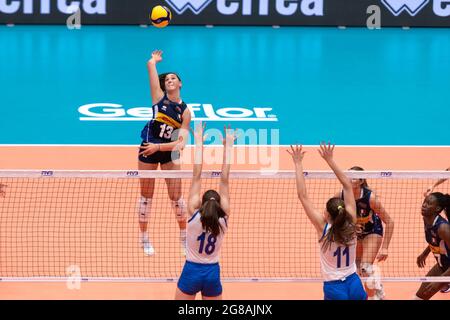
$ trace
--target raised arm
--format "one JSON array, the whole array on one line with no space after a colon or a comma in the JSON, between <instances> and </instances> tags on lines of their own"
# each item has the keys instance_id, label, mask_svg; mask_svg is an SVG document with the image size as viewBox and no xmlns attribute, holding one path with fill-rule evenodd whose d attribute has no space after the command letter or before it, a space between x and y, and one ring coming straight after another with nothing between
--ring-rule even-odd
<instances>
[{"instance_id":1,"label":"raised arm","mask_svg":"<svg viewBox=\"0 0 450 320\"><path fill-rule=\"evenodd\" d=\"M160 86L160 84L157 70L156 65L158 62L162 61L162 53L164 53L160 50L156 50L152 52L152 56L151 58L147 63L147 68L149 73L150 83L151 95L152 99L152 103L155 104L161 100L164 95L164 93Z\"/></svg>"},{"instance_id":2,"label":"raised arm","mask_svg":"<svg viewBox=\"0 0 450 320\"><path fill-rule=\"evenodd\" d=\"M326 222L324 216L322 215L315 209L313 204L309 198L307 193L302 161L306 152L303 151L302 146L295 146L295 149L291 144L291 151L287 150L287 151L292 157L293 161L295 165L296 175L296 182L298 198L299 198L306 213L309 219L316 229L316 230L320 239L323 232Z\"/></svg>"},{"instance_id":3,"label":"raised arm","mask_svg":"<svg viewBox=\"0 0 450 320\"><path fill-rule=\"evenodd\" d=\"M188 204L188 212L191 217L196 210L201 207L201 198L200 194L201 190L201 178L203 159L203 144L205 137L203 134L206 125L201 123L197 125L194 135L195 141L194 165L193 167L193 176L189 193Z\"/></svg>"},{"instance_id":4,"label":"raised arm","mask_svg":"<svg viewBox=\"0 0 450 320\"><path fill-rule=\"evenodd\" d=\"M224 134L223 143L224 147L222 169L219 187L219 192L221 199L221 206L225 213L229 216L230 214L230 209L229 186L229 176L231 163L231 159L233 146L237 136L235 130L232 130L229 125L228 128L224 127Z\"/></svg>"},{"instance_id":5,"label":"raised arm","mask_svg":"<svg viewBox=\"0 0 450 320\"><path fill-rule=\"evenodd\" d=\"M426 197L430 194L433 193L435 188L446 181L448 180L446 179L441 179L427 189L424 194L424 197ZM446 170L446 171L450 171L450 167L449 166Z\"/></svg>"},{"instance_id":6,"label":"raised arm","mask_svg":"<svg viewBox=\"0 0 450 320\"><path fill-rule=\"evenodd\" d=\"M333 154L335 145L327 144L323 142L320 145L319 153L333 171L343 187L345 207L347 212L352 216L354 223L358 222L357 221L356 208L356 204L353 192L352 187L351 181L337 165L333 158Z\"/></svg>"}]
</instances>

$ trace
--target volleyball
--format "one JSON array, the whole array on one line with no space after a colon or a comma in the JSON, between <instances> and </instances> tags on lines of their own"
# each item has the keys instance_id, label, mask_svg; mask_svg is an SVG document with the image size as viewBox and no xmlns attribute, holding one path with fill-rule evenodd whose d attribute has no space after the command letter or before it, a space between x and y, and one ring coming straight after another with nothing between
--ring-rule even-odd
<instances>
[{"instance_id":1,"label":"volleyball","mask_svg":"<svg viewBox=\"0 0 450 320\"><path fill-rule=\"evenodd\" d=\"M153 8L151 14L151 21L154 26L160 28L166 27L170 22L172 17L171 11L166 7L164 6L158 5Z\"/></svg>"}]
</instances>

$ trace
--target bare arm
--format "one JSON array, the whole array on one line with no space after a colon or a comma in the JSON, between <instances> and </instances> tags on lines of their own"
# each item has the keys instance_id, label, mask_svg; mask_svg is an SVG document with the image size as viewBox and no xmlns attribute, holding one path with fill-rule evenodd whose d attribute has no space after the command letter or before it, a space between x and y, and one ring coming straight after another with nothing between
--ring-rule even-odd
<instances>
[{"instance_id":1,"label":"bare arm","mask_svg":"<svg viewBox=\"0 0 450 320\"><path fill-rule=\"evenodd\" d=\"M446 179L441 179L439 180L433 185L428 188L424 194L425 197L432 193L433 193L435 188L440 185L446 181L448 180ZM446 170L446 171L450 171L450 167L449 166Z\"/></svg>"},{"instance_id":2,"label":"bare arm","mask_svg":"<svg viewBox=\"0 0 450 320\"><path fill-rule=\"evenodd\" d=\"M187 107L183 113L182 118L183 119L181 127L179 131L177 149L182 150L184 149L188 140L190 127L191 119L191 113L190 111Z\"/></svg>"},{"instance_id":3,"label":"bare arm","mask_svg":"<svg viewBox=\"0 0 450 320\"><path fill-rule=\"evenodd\" d=\"M370 200L370 206L379 217L385 223L386 227L383 243L381 250L378 256L378 261L382 261L386 260L387 256L387 251L393 235L394 229L394 222L388 213L384 208L378 198L377 198L375 193L372 193Z\"/></svg>"},{"instance_id":4,"label":"bare arm","mask_svg":"<svg viewBox=\"0 0 450 320\"><path fill-rule=\"evenodd\" d=\"M439 237L444 240L448 248L449 246L450 248L450 225L448 224L442 224L439 228L438 233Z\"/></svg>"},{"instance_id":5,"label":"bare arm","mask_svg":"<svg viewBox=\"0 0 450 320\"><path fill-rule=\"evenodd\" d=\"M160 151L164 151L183 150L185 147L187 140L188 142L188 137L190 128L191 116L189 109L186 109L183 113L183 119L181 127L178 131L178 140L173 141L169 143L161 143L160 146Z\"/></svg>"},{"instance_id":6,"label":"bare arm","mask_svg":"<svg viewBox=\"0 0 450 320\"><path fill-rule=\"evenodd\" d=\"M203 134L205 127L201 122L197 127L194 134L195 138L195 150L193 172L193 176L189 193L188 204L188 212L191 217L196 210L201 207L201 198L200 194L201 190L201 178L203 159L203 143L205 138Z\"/></svg>"},{"instance_id":7,"label":"bare arm","mask_svg":"<svg viewBox=\"0 0 450 320\"><path fill-rule=\"evenodd\" d=\"M356 208L356 204L353 192L352 187L351 181L337 165L333 158L333 154L335 146L333 146L329 142L327 146L323 141L320 146L320 150L318 150L320 154L331 168L342 185L344 194L344 199L346 210L352 217L355 224L357 221Z\"/></svg>"},{"instance_id":8,"label":"bare arm","mask_svg":"<svg viewBox=\"0 0 450 320\"><path fill-rule=\"evenodd\" d=\"M307 193L305 180L304 177L303 166L302 162L304 157L305 152L302 151L302 146L295 146L295 148L291 145L291 151L287 151L292 157L293 161L295 165L296 175L296 182L298 198L299 198L306 213L309 219L314 226L318 234L319 238L321 237L325 226L326 222L324 218L314 207L313 203L309 198Z\"/></svg>"},{"instance_id":9,"label":"bare arm","mask_svg":"<svg viewBox=\"0 0 450 320\"><path fill-rule=\"evenodd\" d=\"M222 208L229 217L230 213L230 209L229 188L229 177L231 162L231 158L234 141L236 140L236 132L230 128L230 125L227 130L226 126L224 129L225 135L223 140L224 148L223 158L222 169L219 187L219 193L221 198L220 202Z\"/></svg>"},{"instance_id":10,"label":"bare arm","mask_svg":"<svg viewBox=\"0 0 450 320\"><path fill-rule=\"evenodd\" d=\"M416 262L419 268L424 268L426 264L426 260L431 251L430 247L428 245L424 250L417 258Z\"/></svg>"},{"instance_id":11,"label":"bare arm","mask_svg":"<svg viewBox=\"0 0 450 320\"><path fill-rule=\"evenodd\" d=\"M450 225L448 224L441 224L441 225L438 230L438 234L441 239L443 239L447 246L450 246ZM428 295L426 294L432 295L440 289L442 289L445 284L441 283L428 283L425 288L424 293L424 294ZM439 275L442 277L446 277L450 276L450 268L446 268L448 269L441 274Z\"/></svg>"},{"instance_id":12,"label":"bare arm","mask_svg":"<svg viewBox=\"0 0 450 320\"><path fill-rule=\"evenodd\" d=\"M162 61L162 54L163 52L159 50L156 50L152 52L152 57L147 63L147 68L149 73L150 83L151 95L152 99L152 103L155 104L161 100L164 95L164 93L160 86L159 78L158 73L156 68L156 64L161 61Z\"/></svg>"}]
</instances>

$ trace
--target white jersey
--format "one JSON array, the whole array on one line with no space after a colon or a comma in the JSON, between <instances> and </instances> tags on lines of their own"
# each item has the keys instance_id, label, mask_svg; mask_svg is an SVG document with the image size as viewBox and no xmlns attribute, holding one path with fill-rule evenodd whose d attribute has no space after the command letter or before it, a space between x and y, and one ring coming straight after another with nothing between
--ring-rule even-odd
<instances>
[{"instance_id":1,"label":"white jersey","mask_svg":"<svg viewBox=\"0 0 450 320\"><path fill-rule=\"evenodd\" d=\"M320 257L321 269L324 281L328 281L343 280L347 277L356 272L356 249L357 241L355 236L355 241L348 247L332 242L325 252L322 247L323 242L320 242ZM328 222L325 226L324 231L322 236L326 235L331 226Z\"/></svg>"},{"instance_id":2,"label":"white jersey","mask_svg":"<svg viewBox=\"0 0 450 320\"><path fill-rule=\"evenodd\" d=\"M219 262L220 255L220 251L225 233L227 229L227 218L220 218L219 221L222 227L220 234L215 238L211 233L204 231L200 218L200 213L198 210L189 220L187 226L187 241L186 260L192 262L204 264L211 264Z\"/></svg>"}]
</instances>

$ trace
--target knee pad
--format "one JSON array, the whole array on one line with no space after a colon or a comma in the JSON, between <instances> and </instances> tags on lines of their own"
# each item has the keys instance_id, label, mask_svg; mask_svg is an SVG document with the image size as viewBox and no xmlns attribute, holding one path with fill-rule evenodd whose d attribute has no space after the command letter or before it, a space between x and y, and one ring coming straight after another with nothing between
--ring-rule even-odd
<instances>
[{"instance_id":1,"label":"knee pad","mask_svg":"<svg viewBox=\"0 0 450 320\"><path fill-rule=\"evenodd\" d=\"M370 289L373 289L378 290L382 292L383 290L383 286L381 282L381 276L380 274L377 266L369 263L362 263L361 266L361 276L363 277L367 277L366 284Z\"/></svg>"},{"instance_id":2,"label":"knee pad","mask_svg":"<svg viewBox=\"0 0 450 320\"><path fill-rule=\"evenodd\" d=\"M174 211L176 219L179 222L185 221L187 215L186 204L183 198L180 198L180 199L173 201L171 201L172 207Z\"/></svg>"},{"instance_id":3,"label":"knee pad","mask_svg":"<svg viewBox=\"0 0 450 320\"><path fill-rule=\"evenodd\" d=\"M373 264L367 263L361 263L360 268L361 276L365 277L369 277L373 276L374 272L374 268Z\"/></svg>"},{"instance_id":4,"label":"knee pad","mask_svg":"<svg viewBox=\"0 0 450 320\"><path fill-rule=\"evenodd\" d=\"M139 222L142 223L147 223L149 219L150 215L152 200L152 198L148 198L141 196L139 200L139 207L138 211L139 217Z\"/></svg>"}]
</instances>

